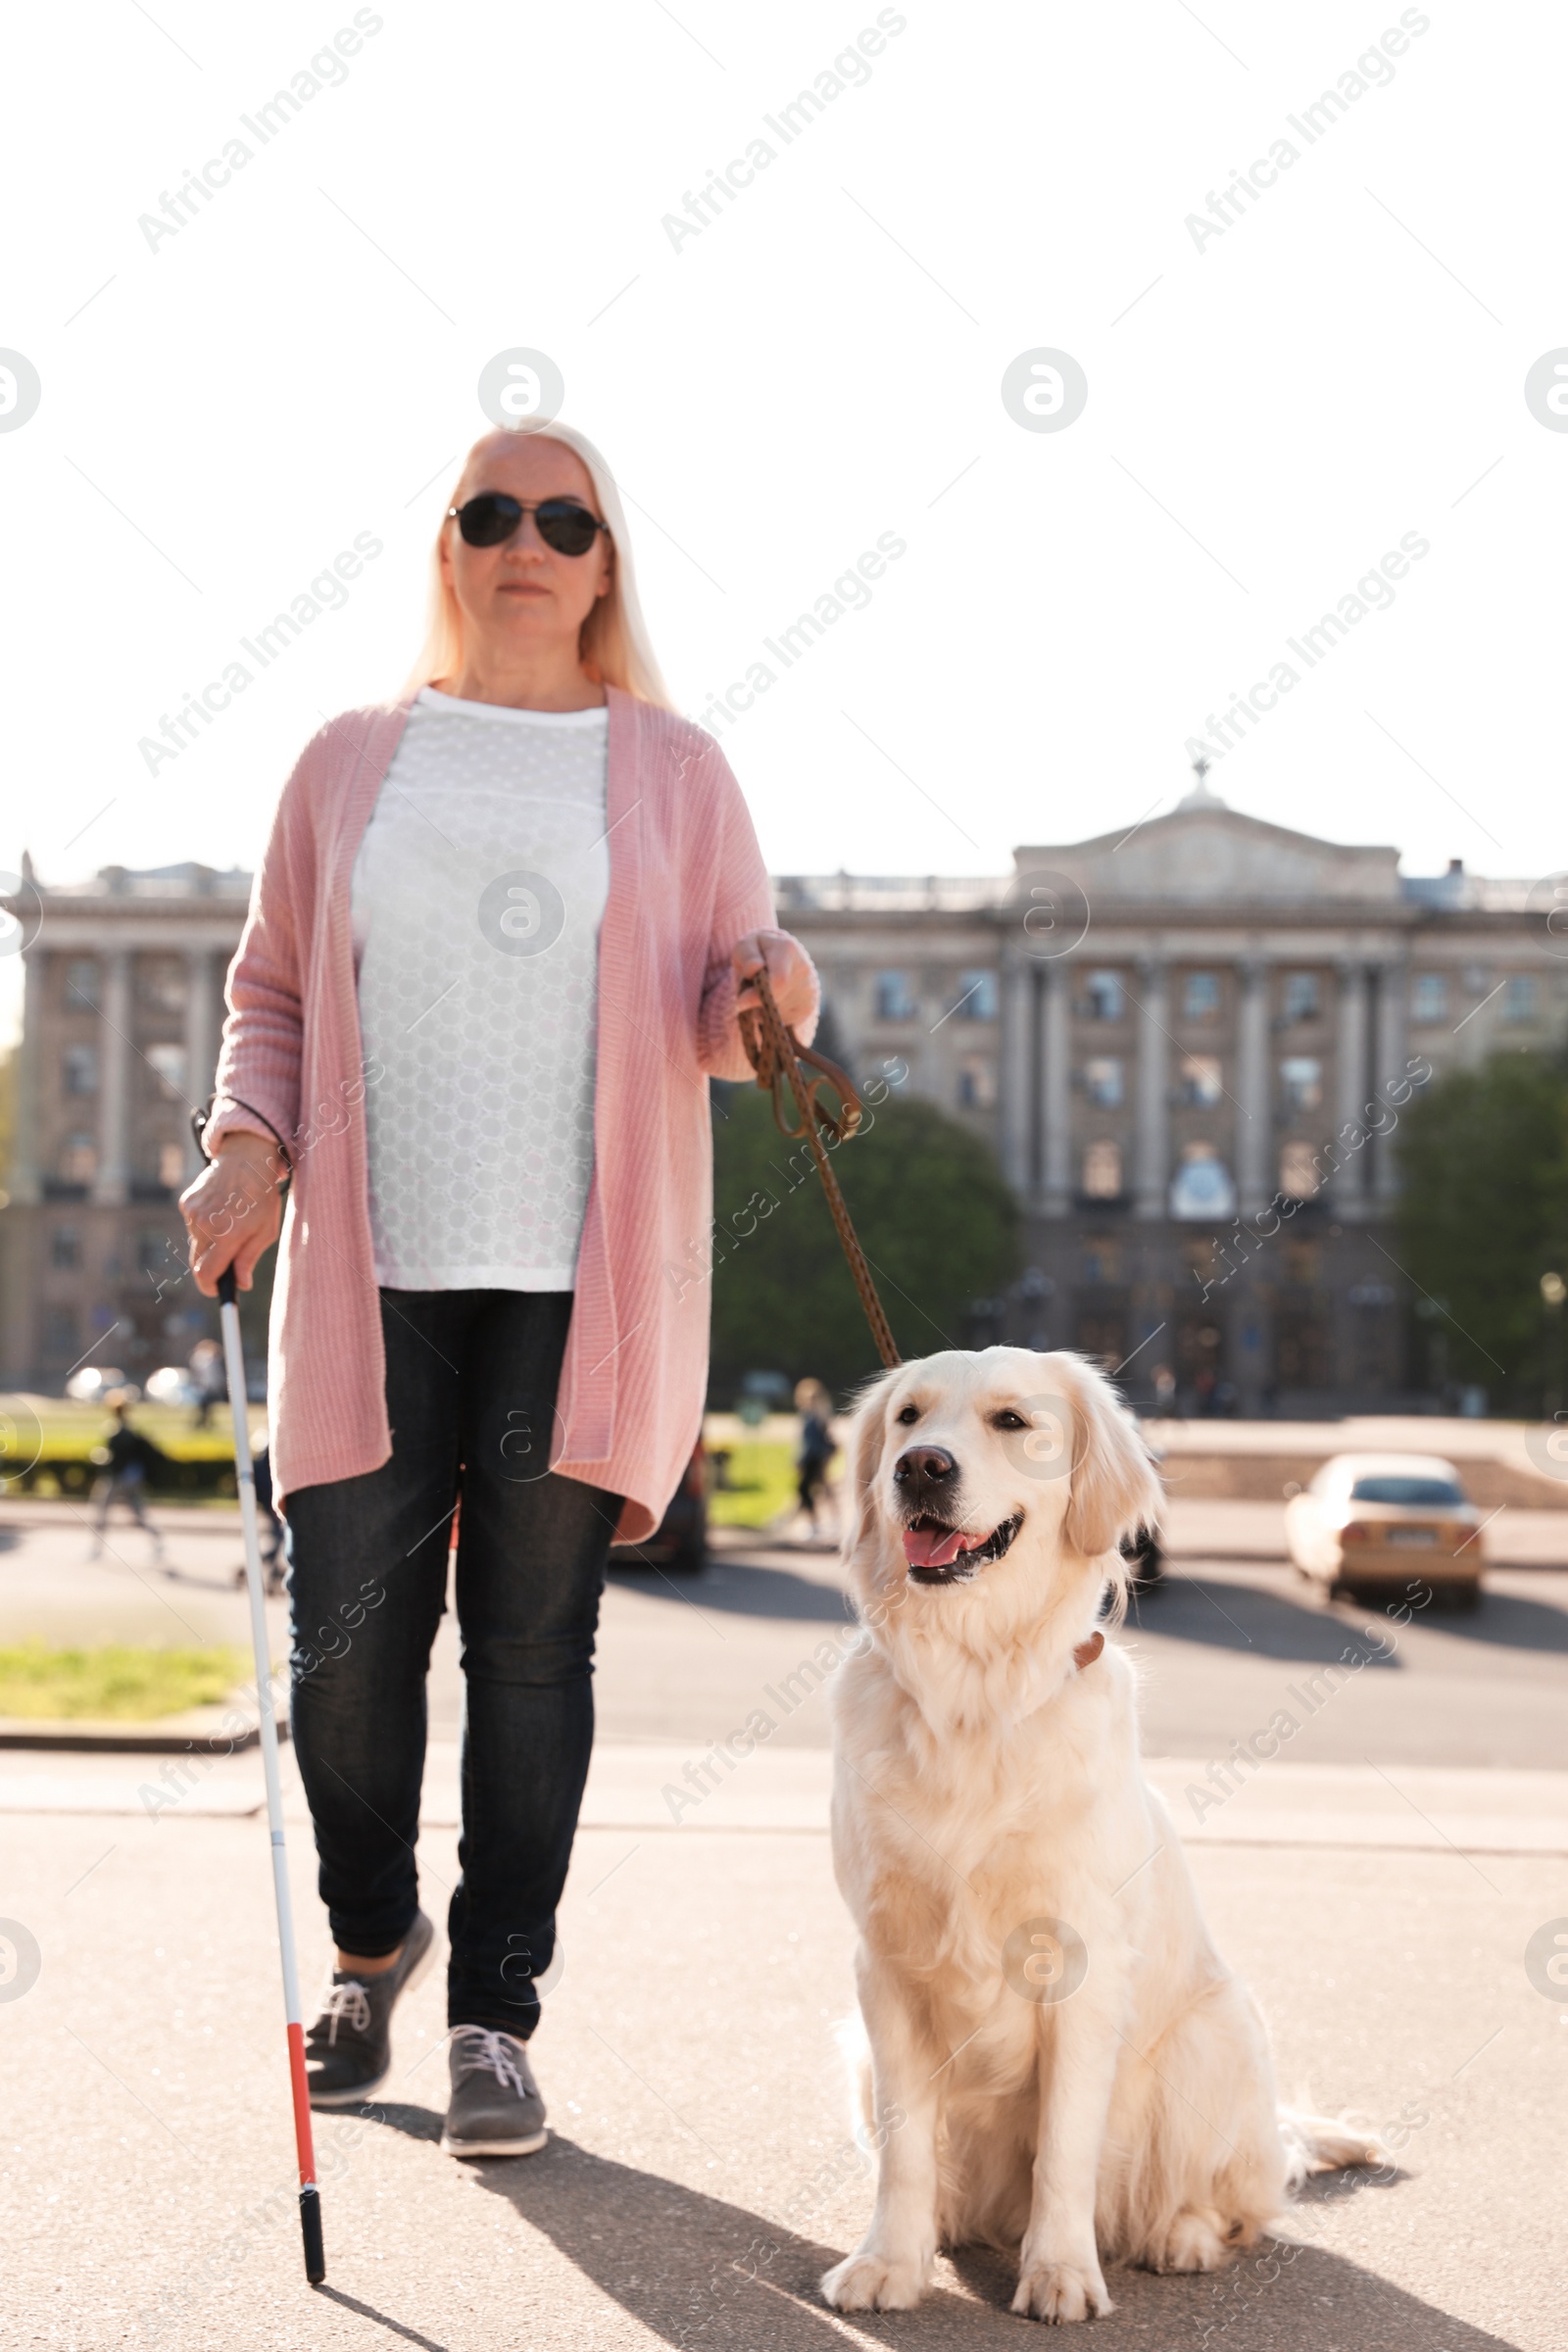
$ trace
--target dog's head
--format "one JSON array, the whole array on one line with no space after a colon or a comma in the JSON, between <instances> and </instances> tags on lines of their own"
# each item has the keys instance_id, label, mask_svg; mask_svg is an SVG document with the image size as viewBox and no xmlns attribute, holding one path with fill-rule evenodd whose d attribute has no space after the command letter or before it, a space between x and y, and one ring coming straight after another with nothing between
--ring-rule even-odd
<instances>
[{"instance_id":1,"label":"dog's head","mask_svg":"<svg viewBox=\"0 0 1568 2352\"><path fill-rule=\"evenodd\" d=\"M902 1583L928 1590L1004 1581L1027 1615L1032 1598L1020 1585L1065 1569L1074 1588L1096 1569L1120 1582L1119 1537L1158 1517L1159 1485L1136 1426L1103 1376L1082 1356L999 1347L976 1352L951 1351L906 1365L884 1375L864 1394L857 1414L850 1454L858 1524L850 1554L865 1599L873 1590L885 1599Z\"/></svg>"}]
</instances>

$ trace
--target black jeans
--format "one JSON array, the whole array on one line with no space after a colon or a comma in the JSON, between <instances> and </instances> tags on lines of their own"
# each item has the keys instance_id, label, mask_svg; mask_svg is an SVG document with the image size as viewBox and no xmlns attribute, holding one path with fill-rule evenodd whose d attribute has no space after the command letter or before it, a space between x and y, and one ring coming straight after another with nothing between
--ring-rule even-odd
<instances>
[{"instance_id":1,"label":"black jeans","mask_svg":"<svg viewBox=\"0 0 1568 2352\"><path fill-rule=\"evenodd\" d=\"M292 1730L319 1855L319 1888L338 1947L368 1958L395 1951L412 1927L418 1901L415 1850L426 1736L426 1669L445 1599L451 1512L463 1493L455 1591L466 1687L460 1882L450 1900L449 2024L478 2024L527 2038L540 2017L534 1982L548 1968L593 1740L592 1656L608 1548L620 1498L548 1471L557 1389L572 1304L571 1293L381 1292L392 1457L375 1472L296 1491L287 1500L293 1654Z\"/></svg>"}]
</instances>

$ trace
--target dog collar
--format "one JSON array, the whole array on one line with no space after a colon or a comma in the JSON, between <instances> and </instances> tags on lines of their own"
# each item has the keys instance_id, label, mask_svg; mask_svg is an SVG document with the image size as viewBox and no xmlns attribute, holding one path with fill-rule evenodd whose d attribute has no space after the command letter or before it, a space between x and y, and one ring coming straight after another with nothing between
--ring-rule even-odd
<instances>
[{"instance_id":1,"label":"dog collar","mask_svg":"<svg viewBox=\"0 0 1568 2352\"><path fill-rule=\"evenodd\" d=\"M1104 1635L1099 1631L1075 1647L1073 1654L1075 1666L1081 1671L1094 1663L1102 1652L1104 1645Z\"/></svg>"}]
</instances>

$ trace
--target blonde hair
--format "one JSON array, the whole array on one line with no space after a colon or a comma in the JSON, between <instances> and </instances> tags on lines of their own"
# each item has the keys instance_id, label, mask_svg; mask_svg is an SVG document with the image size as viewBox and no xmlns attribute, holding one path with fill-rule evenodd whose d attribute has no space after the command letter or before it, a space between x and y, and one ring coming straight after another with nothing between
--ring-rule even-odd
<instances>
[{"instance_id":1,"label":"blonde hair","mask_svg":"<svg viewBox=\"0 0 1568 2352\"><path fill-rule=\"evenodd\" d=\"M431 559L427 628L424 642L403 690L408 696L438 678L452 676L461 666L463 656L462 612L441 564L441 549L449 521L445 510L453 505L474 449L497 437L497 431L529 432L561 443L572 451L587 470L601 517L611 526L611 588L595 604L580 632L580 654L584 666L597 681L618 688L638 700L672 710L675 707L654 654L638 598L627 524L615 480L596 445L575 428L555 420L543 424L492 429L473 444L446 502Z\"/></svg>"}]
</instances>

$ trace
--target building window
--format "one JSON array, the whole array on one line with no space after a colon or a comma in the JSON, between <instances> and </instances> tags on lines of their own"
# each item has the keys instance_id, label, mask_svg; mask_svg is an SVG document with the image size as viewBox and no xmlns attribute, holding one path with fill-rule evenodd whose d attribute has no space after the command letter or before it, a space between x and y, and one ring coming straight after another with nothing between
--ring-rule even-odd
<instances>
[{"instance_id":1,"label":"building window","mask_svg":"<svg viewBox=\"0 0 1568 2352\"><path fill-rule=\"evenodd\" d=\"M50 1244L51 1264L56 1270L67 1271L79 1269L81 1261L80 1230L72 1224L57 1224L51 1229Z\"/></svg>"},{"instance_id":2,"label":"building window","mask_svg":"<svg viewBox=\"0 0 1568 2352\"><path fill-rule=\"evenodd\" d=\"M1124 1017L1124 992L1120 975L1112 970L1092 970L1087 975L1085 985L1085 1011L1090 1019L1112 1021Z\"/></svg>"},{"instance_id":3,"label":"building window","mask_svg":"<svg viewBox=\"0 0 1568 2352\"><path fill-rule=\"evenodd\" d=\"M158 1181L169 1190L180 1189L184 1183L185 1157L183 1147L176 1141L165 1141L158 1148Z\"/></svg>"},{"instance_id":4,"label":"building window","mask_svg":"<svg viewBox=\"0 0 1568 2352\"><path fill-rule=\"evenodd\" d=\"M1237 1207L1236 1190L1229 1171L1208 1144L1190 1144L1184 1150L1184 1161L1171 1186L1169 1207L1173 1218L1197 1221L1219 1221L1234 1218Z\"/></svg>"},{"instance_id":5,"label":"building window","mask_svg":"<svg viewBox=\"0 0 1568 2352\"><path fill-rule=\"evenodd\" d=\"M1316 1056L1290 1056L1282 1060L1280 1067L1284 1102L1288 1111L1298 1112L1318 1108L1322 1102L1322 1063Z\"/></svg>"},{"instance_id":6,"label":"building window","mask_svg":"<svg viewBox=\"0 0 1568 2352\"><path fill-rule=\"evenodd\" d=\"M146 1049L147 1059L158 1078L163 1096L169 1100L181 1101L185 1099L186 1057L184 1046L171 1043L153 1044Z\"/></svg>"},{"instance_id":7,"label":"building window","mask_svg":"<svg viewBox=\"0 0 1568 2352\"><path fill-rule=\"evenodd\" d=\"M90 1184L97 1174L97 1150L94 1138L90 1134L77 1133L68 1136L60 1157L59 1170L62 1181L73 1184Z\"/></svg>"},{"instance_id":8,"label":"building window","mask_svg":"<svg viewBox=\"0 0 1568 2352\"><path fill-rule=\"evenodd\" d=\"M1219 975L1213 972L1198 971L1185 975L1183 991L1183 1012L1187 1020L1203 1022L1216 1018L1220 1008L1221 996Z\"/></svg>"},{"instance_id":9,"label":"building window","mask_svg":"<svg viewBox=\"0 0 1568 2352\"><path fill-rule=\"evenodd\" d=\"M98 1056L96 1047L89 1044L70 1045L64 1050L62 1060L63 1087L66 1094L75 1096L90 1096L98 1091Z\"/></svg>"},{"instance_id":10,"label":"building window","mask_svg":"<svg viewBox=\"0 0 1568 2352\"><path fill-rule=\"evenodd\" d=\"M1083 1250L1081 1267L1084 1281L1091 1284L1119 1284L1123 1278L1122 1251L1116 1240L1102 1237L1088 1241Z\"/></svg>"},{"instance_id":11,"label":"building window","mask_svg":"<svg viewBox=\"0 0 1568 2352\"><path fill-rule=\"evenodd\" d=\"M52 1303L45 1307L43 1342L45 1355L51 1359L68 1360L76 1353L79 1342L79 1328L76 1309L69 1304Z\"/></svg>"},{"instance_id":12,"label":"building window","mask_svg":"<svg viewBox=\"0 0 1568 2352\"><path fill-rule=\"evenodd\" d=\"M1502 1019L1509 1023L1521 1023L1533 1021L1537 1014L1537 984L1533 975L1514 975L1507 980L1502 997Z\"/></svg>"},{"instance_id":13,"label":"building window","mask_svg":"<svg viewBox=\"0 0 1568 2352\"><path fill-rule=\"evenodd\" d=\"M1122 1191L1122 1156L1119 1145L1111 1139L1102 1139L1089 1144L1084 1154L1082 1174L1082 1193L1087 1198L1101 1200L1118 1199Z\"/></svg>"},{"instance_id":14,"label":"building window","mask_svg":"<svg viewBox=\"0 0 1568 2352\"><path fill-rule=\"evenodd\" d=\"M1433 1023L1446 1020L1448 1011L1448 983L1446 974L1435 972L1422 972L1414 976L1411 997L1411 1018L1418 1023Z\"/></svg>"},{"instance_id":15,"label":"building window","mask_svg":"<svg viewBox=\"0 0 1568 2352\"><path fill-rule=\"evenodd\" d=\"M1283 1009L1285 1023L1292 1024L1315 1018L1320 1011L1320 994L1317 974L1307 971L1294 971L1285 975Z\"/></svg>"},{"instance_id":16,"label":"building window","mask_svg":"<svg viewBox=\"0 0 1568 2352\"><path fill-rule=\"evenodd\" d=\"M909 988L907 974L901 970L887 970L876 973L874 985L876 1016L883 1021L907 1021L916 1017L916 1005Z\"/></svg>"},{"instance_id":17,"label":"building window","mask_svg":"<svg viewBox=\"0 0 1568 2352\"><path fill-rule=\"evenodd\" d=\"M188 993L188 971L182 960L166 957L142 958L140 971L141 993L145 1004L165 1012L181 1012L185 1008Z\"/></svg>"},{"instance_id":18,"label":"building window","mask_svg":"<svg viewBox=\"0 0 1568 2352\"><path fill-rule=\"evenodd\" d=\"M1180 1072L1181 1100L1187 1104L1207 1107L1217 1105L1223 1097L1222 1068L1219 1057L1203 1055L1183 1056Z\"/></svg>"},{"instance_id":19,"label":"building window","mask_svg":"<svg viewBox=\"0 0 1568 2352\"><path fill-rule=\"evenodd\" d=\"M74 958L67 963L65 979L65 1004L67 1010L98 1011L100 1004L100 966L95 958Z\"/></svg>"},{"instance_id":20,"label":"building window","mask_svg":"<svg viewBox=\"0 0 1568 2352\"><path fill-rule=\"evenodd\" d=\"M994 1105L996 1099L995 1072L990 1061L978 1056L968 1056L959 1065L957 1077L957 1101L960 1107L971 1109L985 1109Z\"/></svg>"},{"instance_id":21,"label":"building window","mask_svg":"<svg viewBox=\"0 0 1568 2352\"><path fill-rule=\"evenodd\" d=\"M1097 1105L1110 1107L1119 1105L1123 1100L1123 1065L1120 1059L1112 1057L1094 1057L1086 1062L1084 1070L1085 1087L1090 1101Z\"/></svg>"},{"instance_id":22,"label":"building window","mask_svg":"<svg viewBox=\"0 0 1568 2352\"><path fill-rule=\"evenodd\" d=\"M1294 1138L1283 1145L1280 1159L1279 1190L1288 1199L1304 1200L1313 1197L1318 1189L1320 1179L1315 1163L1314 1146L1308 1141Z\"/></svg>"},{"instance_id":23,"label":"building window","mask_svg":"<svg viewBox=\"0 0 1568 2352\"><path fill-rule=\"evenodd\" d=\"M969 969L958 972L955 1004L950 1007L954 1017L966 1020L995 1020L998 1013L997 973L988 969Z\"/></svg>"},{"instance_id":24,"label":"building window","mask_svg":"<svg viewBox=\"0 0 1568 2352\"><path fill-rule=\"evenodd\" d=\"M138 1232L136 1245L138 1271L144 1276L154 1278L173 1265L177 1266L179 1255L163 1230L148 1228Z\"/></svg>"}]
</instances>

